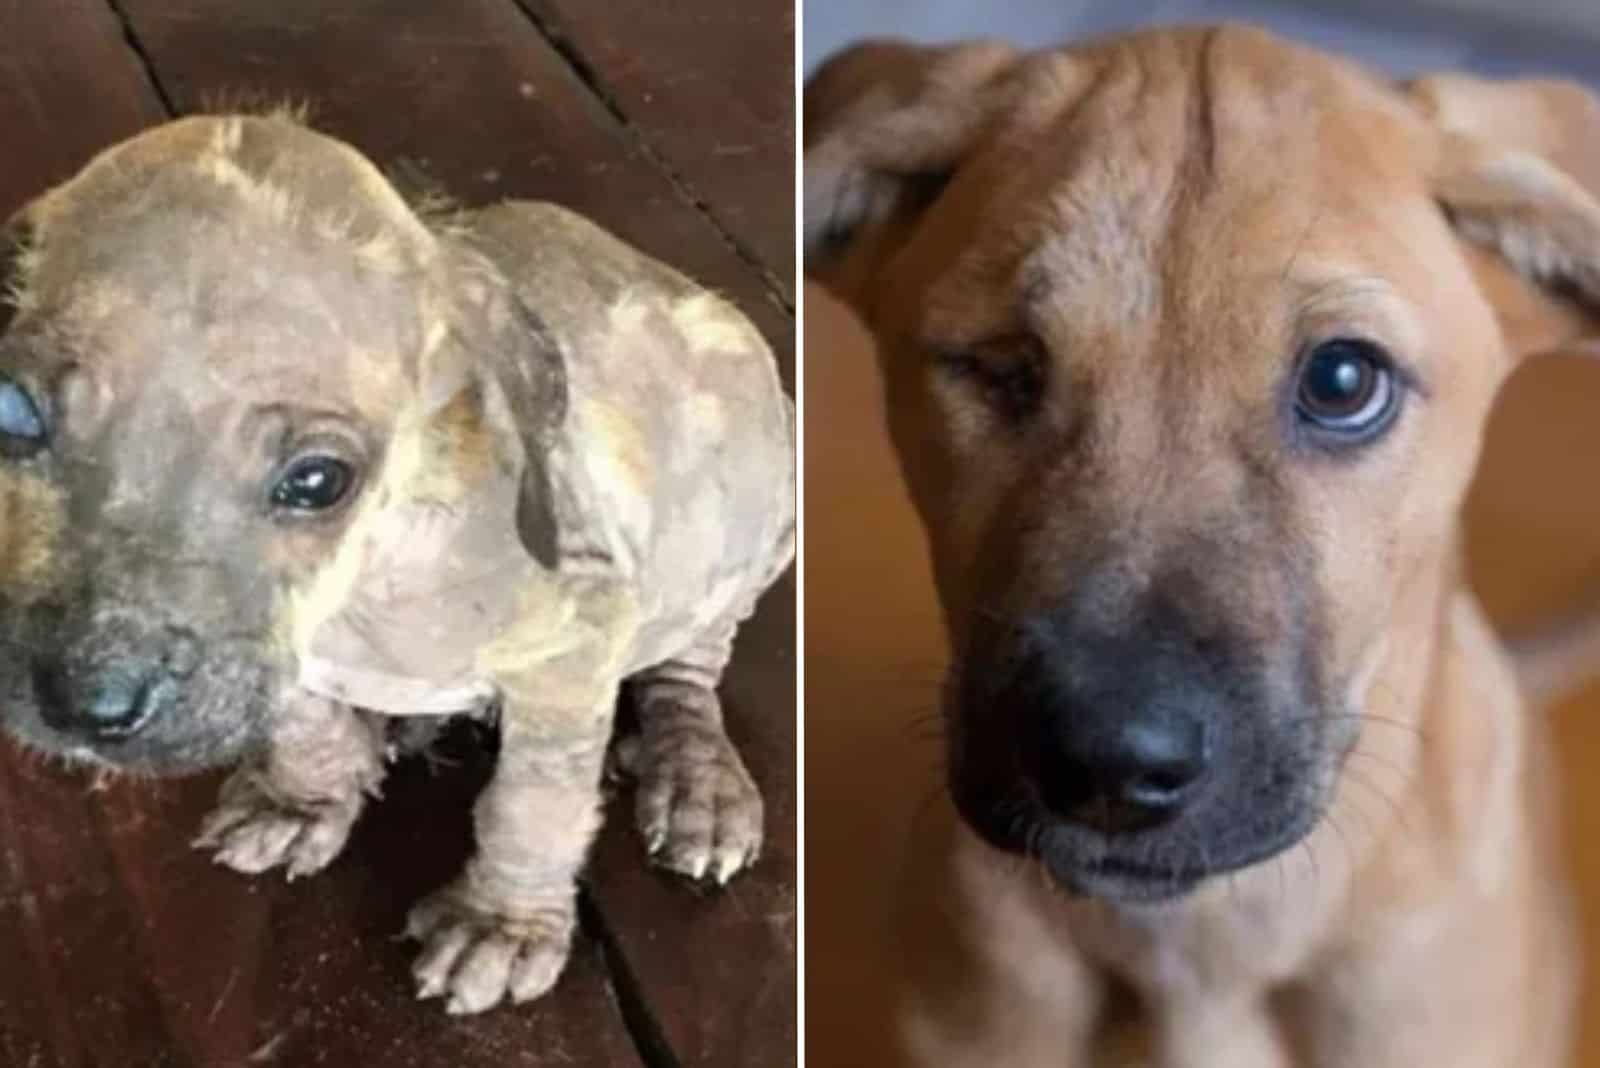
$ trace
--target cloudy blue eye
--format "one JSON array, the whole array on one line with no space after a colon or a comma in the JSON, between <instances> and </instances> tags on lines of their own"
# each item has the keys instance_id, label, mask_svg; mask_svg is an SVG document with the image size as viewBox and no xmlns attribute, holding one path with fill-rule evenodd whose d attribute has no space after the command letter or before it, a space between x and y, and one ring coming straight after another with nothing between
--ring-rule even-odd
<instances>
[{"instance_id":1,"label":"cloudy blue eye","mask_svg":"<svg viewBox=\"0 0 1600 1068\"><path fill-rule=\"evenodd\" d=\"M30 455L43 447L46 435L43 419L37 407L27 392L13 380L0 376L0 441L6 453L12 455Z\"/></svg>"}]
</instances>

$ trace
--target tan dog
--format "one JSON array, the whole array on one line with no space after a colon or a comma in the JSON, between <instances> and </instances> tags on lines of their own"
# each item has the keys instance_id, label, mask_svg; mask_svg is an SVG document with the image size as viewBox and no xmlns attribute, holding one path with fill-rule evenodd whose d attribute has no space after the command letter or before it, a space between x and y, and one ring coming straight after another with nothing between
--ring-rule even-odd
<instances>
[{"instance_id":1,"label":"tan dog","mask_svg":"<svg viewBox=\"0 0 1600 1068\"><path fill-rule=\"evenodd\" d=\"M1243 27L1155 31L1029 55L992 42L931 49L872 43L835 57L807 87L805 213L810 267L860 311L878 341L897 452L928 534L955 660L945 698L950 793L964 821L937 875L922 880L947 939L921 953L902 1023L909 1059L921 1065L1087 1066L1124 991L1132 990L1161 1066L1557 1066L1567 1046L1575 954L1551 825L1549 771L1508 660L1461 581L1458 515L1494 395L1518 360L1593 332L1579 305L1600 302L1600 104L1576 86L1439 77L1405 85Z\"/></svg>"},{"instance_id":2,"label":"tan dog","mask_svg":"<svg viewBox=\"0 0 1600 1068\"><path fill-rule=\"evenodd\" d=\"M549 204L507 203L474 212L430 212L410 206L355 150L282 117L199 117L162 126L111 149L17 216L22 251L12 283L16 315L0 346L0 722L27 744L101 765L165 773L246 757L201 836L221 862L249 873L284 864L292 878L330 863L383 772L386 715L498 711L502 745L494 778L475 807L477 851L459 878L412 910L419 991L465 1013L536 996L553 984L569 952L576 876L600 819L600 774L621 682L630 679L642 714L637 820L654 856L669 869L723 881L756 858L762 838L762 800L723 728L716 690L737 626L793 555L792 414L761 336L728 304L576 216Z\"/></svg>"}]
</instances>

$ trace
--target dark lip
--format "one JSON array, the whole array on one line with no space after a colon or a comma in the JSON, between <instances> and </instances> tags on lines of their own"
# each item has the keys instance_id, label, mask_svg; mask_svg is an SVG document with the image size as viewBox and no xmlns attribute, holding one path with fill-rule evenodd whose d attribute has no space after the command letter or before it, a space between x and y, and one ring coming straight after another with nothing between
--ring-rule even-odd
<instances>
[{"instance_id":1,"label":"dark lip","mask_svg":"<svg viewBox=\"0 0 1600 1068\"><path fill-rule=\"evenodd\" d=\"M1112 859L1084 865L1069 865L1047 852L1039 858L1055 882L1072 895L1119 903L1152 904L1176 900L1190 894L1211 872L1146 866Z\"/></svg>"},{"instance_id":2,"label":"dark lip","mask_svg":"<svg viewBox=\"0 0 1600 1068\"><path fill-rule=\"evenodd\" d=\"M963 823L990 846L1005 853L1027 857L1041 864L1060 888L1073 895L1120 903L1156 903L1175 900L1195 890L1205 879L1237 872L1286 852L1312 832L1321 819L1320 808L1300 819L1284 823L1275 833L1260 838L1222 864L1184 866L1146 864L1110 854L1108 841L1090 858L1058 840L1052 832L1065 829L1031 803L1018 804L1016 815L1003 823L989 806L952 790L954 801Z\"/></svg>"},{"instance_id":3,"label":"dark lip","mask_svg":"<svg viewBox=\"0 0 1600 1068\"><path fill-rule=\"evenodd\" d=\"M1115 902L1136 903L1154 903L1176 899L1193 890L1212 871L1141 864L1105 855L1092 860L1074 856L1070 851L1050 844L1048 831L1041 835L1038 829L1049 826L1036 818L1014 821L1013 826L1003 830L991 820L975 819L957 803L963 822L991 847L1009 854L1027 857L1041 865L1056 884L1071 895Z\"/></svg>"}]
</instances>

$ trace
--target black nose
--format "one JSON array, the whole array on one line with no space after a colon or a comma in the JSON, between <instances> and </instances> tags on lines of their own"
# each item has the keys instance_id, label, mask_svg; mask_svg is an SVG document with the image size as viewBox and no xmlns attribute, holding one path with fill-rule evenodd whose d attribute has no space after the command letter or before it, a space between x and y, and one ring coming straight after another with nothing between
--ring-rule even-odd
<instances>
[{"instance_id":1,"label":"black nose","mask_svg":"<svg viewBox=\"0 0 1600 1068\"><path fill-rule=\"evenodd\" d=\"M1039 789L1046 804L1063 818L1109 832L1144 829L1169 821L1181 811L1208 769L1211 753L1205 722L1180 710L1158 707L1129 710L1099 709L1076 715L1058 708L1048 713L1040 755Z\"/></svg>"},{"instance_id":2,"label":"black nose","mask_svg":"<svg viewBox=\"0 0 1600 1068\"><path fill-rule=\"evenodd\" d=\"M88 735L102 739L115 739L133 735L152 718L161 684L167 677L163 668L125 661L91 668L76 667L58 661L36 664L33 670L33 682L42 717L57 730Z\"/></svg>"}]
</instances>

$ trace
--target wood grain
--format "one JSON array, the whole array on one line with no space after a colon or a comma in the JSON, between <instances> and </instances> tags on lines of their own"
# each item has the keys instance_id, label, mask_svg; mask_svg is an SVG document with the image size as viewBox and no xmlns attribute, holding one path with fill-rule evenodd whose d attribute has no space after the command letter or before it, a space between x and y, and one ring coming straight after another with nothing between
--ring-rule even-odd
<instances>
[{"instance_id":1,"label":"wood grain","mask_svg":"<svg viewBox=\"0 0 1600 1068\"><path fill-rule=\"evenodd\" d=\"M794 5L784 0L758 0L737 4L703 0L667 5L647 0L612 0L604 5L575 0L519 0L590 73L597 88L659 159L741 247L758 259L782 294L792 302L794 270Z\"/></svg>"}]
</instances>

